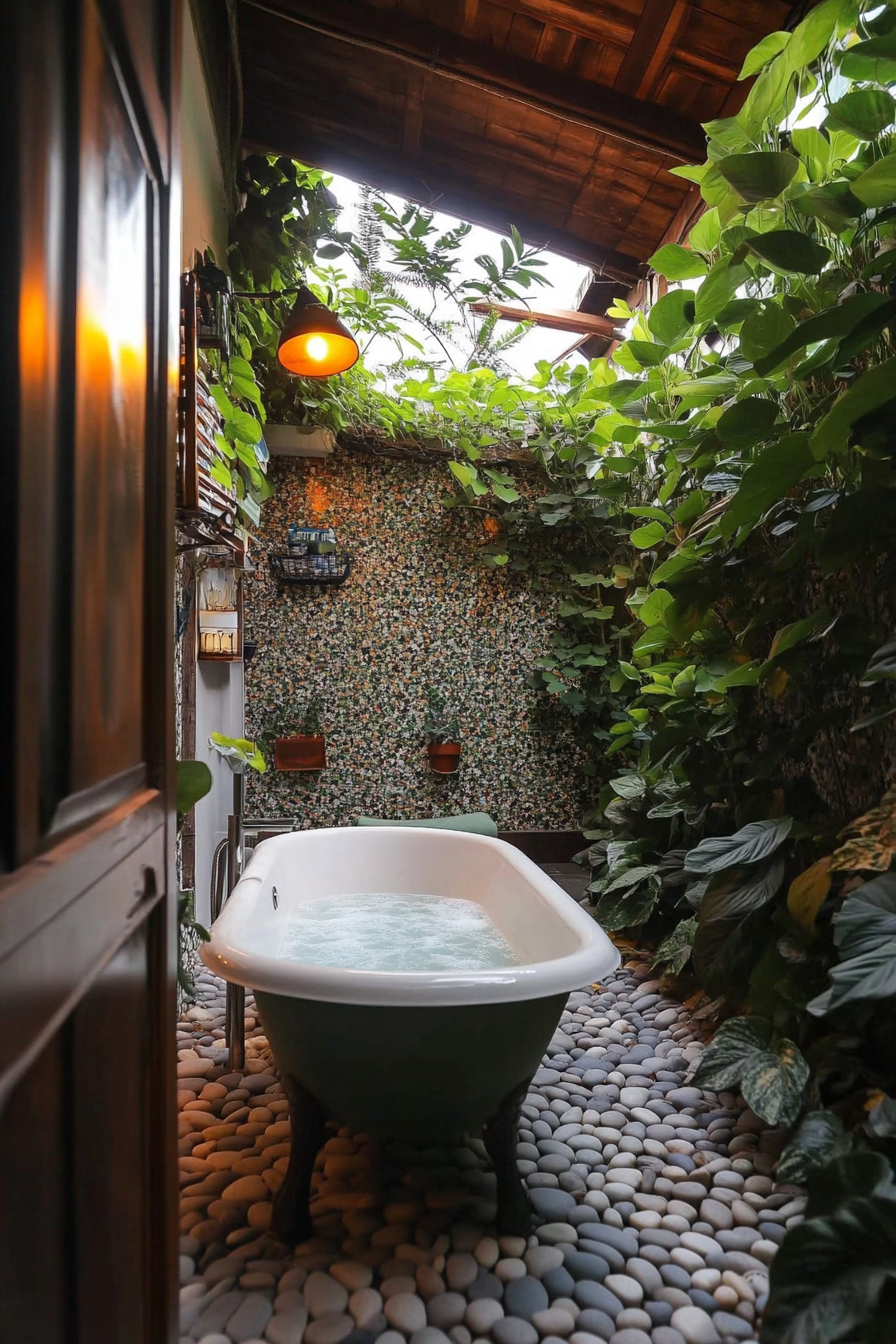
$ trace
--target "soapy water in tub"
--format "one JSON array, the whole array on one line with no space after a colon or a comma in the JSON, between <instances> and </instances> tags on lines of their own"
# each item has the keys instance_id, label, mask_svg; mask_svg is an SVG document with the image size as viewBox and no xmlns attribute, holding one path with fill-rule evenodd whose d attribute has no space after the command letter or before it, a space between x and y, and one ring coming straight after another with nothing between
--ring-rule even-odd
<instances>
[{"instance_id":1,"label":"soapy water in tub","mask_svg":"<svg viewBox=\"0 0 896 1344\"><path fill-rule=\"evenodd\" d=\"M317 898L302 903L290 916L279 953L282 959L310 964L358 970L408 973L482 970L520 964L510 944L477 903L463 899L421 894L364 893Z\"/></svg>"}]
</instances>

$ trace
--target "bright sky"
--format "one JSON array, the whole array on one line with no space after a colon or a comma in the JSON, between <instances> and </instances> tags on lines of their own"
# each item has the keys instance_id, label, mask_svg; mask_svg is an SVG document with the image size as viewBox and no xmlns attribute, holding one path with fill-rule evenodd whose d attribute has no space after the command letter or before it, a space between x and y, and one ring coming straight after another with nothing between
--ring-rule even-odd
<instances>
[{"instance_id":1,"label":"bright sky","mask_svg":"<svg viewBox=\"0 0 896 1344\"><path fill-rule=\"evenodd\" d=\"M589 268L549 252L541 254L547 264L541 271L548 281L547 285L533 287L528 296L530 307L575 309L578 289L589 273ZM531 376L538 360L556 361L576 340L575 334L533 326L520 343L507 352L506 364L523 377ZM478 271L473 259L485 251L500 259L500 234L475 225L461 246L460 255L468 263L463 272L471 279ZM341 229L355 231L357 226L360 189L357 183L335 175L330 187L342 208L338 224ZM394 361L396 353L395 345L380 338L368 348L364 359L369 367ZM434 222L441 231L454 227L458 221L456 217L435 213ZM443 358L443 352L435 342L430 342L433 358ZM336 264L341 268L352 268L351 258L340 258ZM401 199L387 194L386 198L395 208L401 205ZM499 324L509 332L512 323ZM423 334L416 328L413 334L419 338ZM446 308L445 315L453 315Z\"/></svg>"}]
</instances>

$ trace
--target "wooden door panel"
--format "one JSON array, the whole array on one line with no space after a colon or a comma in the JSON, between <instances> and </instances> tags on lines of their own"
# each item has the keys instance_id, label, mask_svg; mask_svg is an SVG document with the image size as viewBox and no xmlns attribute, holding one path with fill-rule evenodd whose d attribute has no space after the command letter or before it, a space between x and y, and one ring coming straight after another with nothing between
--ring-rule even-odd
<instances>
[{"instance_id":1,"label":"wooden door panel","mask_svg":"<svg viewBox=\"0 0 896 1344\"><path fill-rule=\"evenodd\" d=\"M88 24L84 39L76 340L75 509L73 588L73 700L71 787L75 795L117 775L129 791L143 782L133 774L142 763L145 464L148 350L153 341L150 301L155 282L150 251L152 184L112 60L96 21Z\"/></svg>"},{"instance_id":2,"label":"wooden door panel","mask_svg":"<svg viewBox=\"0 0 896 1344\"><path fill-rule=\"evenodd\" d=\"M8 1216L0 1215L0 1339L18 1344L44 1344L67 1340L72 1261L68 1199L69 1153L65 1122L69 1069L68 1039L65 1032L55 1035L19 1083L0 1114L0 1144L3 1152L2 1205ZM44 1271L38 1283L35 1260L35 1246L40 1245Z\"/></svg>"},{"instance_id":3,"label":"wooden door panel","mask_svg":"<svg viewBox=\"0 0 896 1344\"><path fill-rule=\"evenodd\" d=\"M174 1031L177 895L173 878L173 608L174 386L167 381L180 248L176 142L179 0L31 0L3 14L8 76L1 86L0 174L5 185L0 233L11 284L0 308L0 379L7 391L7 431L0 471L7 511L7 565L0 603L12 684L0 703L0 1339L38 1344L168 1344L176 1338L177 1261Z\"/></svg>"},{"instance_id":4,"label":"wooden door panel","mask_svg":"<svg viewBox=\"0 0 896 1344\"><path fill-rule=\"evenodd\" d=\"M98 826L49 858L20 871L2 894L2 931L9 939L5 957L0 948L0 1019L5 1025L0 1037L0 1102L65 1020L122 941L131 936L165 894L165 818L157 795L142 795ZM90 885L74 893L67 886L69 873L83 875L92 864L107 870ZM36 913L45 915L38 929L32 928ZM16 933L32 924L31 932L20 939ZM139 840L128 853L122 853L129 840Z\"/></svg>"}]
</instances>

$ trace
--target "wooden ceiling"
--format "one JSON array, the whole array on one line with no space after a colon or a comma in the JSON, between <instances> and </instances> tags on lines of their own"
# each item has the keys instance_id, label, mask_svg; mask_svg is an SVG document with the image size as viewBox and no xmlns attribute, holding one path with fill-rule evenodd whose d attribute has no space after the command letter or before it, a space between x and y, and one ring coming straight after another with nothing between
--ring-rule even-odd
<instances>
[{"instance_id":1,"label":"wooden ceiling","mask_svg":"<svg viewBox=\"0 0 896 1344\"><path fill-rule=\"evenodd\" d=\"M239 0L239 28L246 142L353 178L504 232L513 221L526 239L579 261L612 279L633 281L662 240L694 207L689 183L668 173L676 164L703 161L706 149L700 122L735 112L747 90L735 81L746 52L766 33L792 24L799 13L788 0L450 0Z\"/></svg>"}]
</instances>

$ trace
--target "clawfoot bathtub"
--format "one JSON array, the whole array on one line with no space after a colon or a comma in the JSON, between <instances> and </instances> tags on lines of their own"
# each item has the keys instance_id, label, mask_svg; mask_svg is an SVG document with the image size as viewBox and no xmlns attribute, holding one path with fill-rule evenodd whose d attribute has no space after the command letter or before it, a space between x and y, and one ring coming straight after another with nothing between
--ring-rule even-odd
<instances>
[{"instance_id":1,"label":"clawfoot bathtub","mask_svg":"<svg viewBox=\"0 0 896 1344\"><path fill-rule=\"evenodd\" d=\"M526 1232L530 1211L514 1163L515 1129L522 1101L571 991L607 977L620 962L616 949L595 921L518 849L496 839L454 831L384 827L304 831L270 839L259 845L200 953L207 966L226 980L251 988L290 1102L292 1145L289 1168L275 1207L275 1227L287 1240L310 1235L308 1201L313 1164L329 1119L377 1136L442 1138L480 1129L497 1174L499 1232ZM306 900L372 892L460 897L478 904L508 942L519 963L469 971L371 971L311 964L281 954L290 918Z\"/></svg>"}]
</instances>

